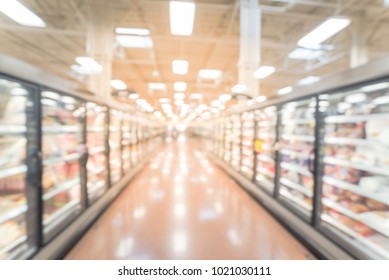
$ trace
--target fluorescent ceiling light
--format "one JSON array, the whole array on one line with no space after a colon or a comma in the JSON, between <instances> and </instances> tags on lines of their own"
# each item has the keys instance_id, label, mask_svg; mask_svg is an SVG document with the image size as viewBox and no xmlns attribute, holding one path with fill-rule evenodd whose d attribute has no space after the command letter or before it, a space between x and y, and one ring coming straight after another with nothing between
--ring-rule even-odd
<instances>
[{"instance_id":1,"label":"fluorescent ceiling light","mask_svg":"<svg viewBox=\"0 0 389 280\"><path fill-rule=\"evenodd\" d=\"M324 52L320 50L315 50L303 48L298 48L288 54L288 58L298 60L312 60L317 58L321 56Z\"/></svg>"},{"instance_id":2,"label":"fluorescent ceiling light","mask_svg":"<svg viewBox=\"0 0 389 280\"><path fill-rule=\"evenodd\" d=\"M15 0L8 0L6 1L0 1L0 12L7 16L18 23L25 26L40 27L45 27L46 25L44 21L31 11L19 2Z\"/></svg>"},{"instance_id":3,"label":"fluorescent ceiling light","mask_svg":"<svg viewBox=\"0 0 389 280\"><path fill-rule=\"evenodd\" d=\"M254 78L259 79L263 79L269 76L275 72L275 67L271 66L262 66L256 70L253 74Z\"/></svg>"},{"instance_id":4,"label":"fluorescent ceiling light","mask_svg":"<svg viewBox=\"0 0 389 280\"><path fill-rule=\"evenodd\" d=\"M170 1L170 28L171 34L176 35L190 36L193 31L194 20L195 14L195 4L192 2L188 2Z\"/></svg>"},{"instance_id":5,"label":"fluorescent ceiling light","mask_svg":"<svg viewBox=\"0 0 389 280\"><path fill-rule=\"evenodd\" d=\"M222 76L222 72L221 70L211 69L200 69L198 76L203 79L214 80L220 78Z\"/></svg>"},{"instance_id":6,"label":"fluorescent ceiling light","mask_svg":"<svg viewBox=\"0 0 389 280\"><path fill-rule=\"evenodd\" d=\"M379 105L385 104L389 104L389 96L382 96L375 98L373 101L374 104Z\"/></svg>"},{"instance_id":7,"label":"fluorescent ceiling light","mask_svg":"<svg viewBox=\"0 0 389 280\"><path fill-rule=\"evenodd\" d=\"M76 62L83 66L88 66L93 65L97 63L93 58L87 57L76 57Z\"/></svg>"},{"instance_id":8,"label":"fluorescent ceiling light","mask_svg":"<svg viewBox=\"0 0 389 280\"><path fill-rule=\"evenodd\" d=\"M115 29L115 33L123 35L129 35L144 36L148 36L150 35L150 31L149 29L131 28L127 28L119 27Z\"/></svg>"},{"instance_id":9,"label":"fluorescent ceiling light","mask_svg":"<svg viewBox=\"0 0 389 280\"><path fill-rule=\"evenodd\" d=\"M127 86L123 81L119 80L111 80L110 83L111 87L112 87L118 90L124 90L128 87Z\"/></svg>"},{"instance_id":10,"label":"fluorescent ceiling light","mask_svg":"<svg viewBox=\"0 0 389 280\"><path fill-rule=\"evenodd\" d=\"M136 103L141 106L143 106L149 103L144 99L139 99L135 101L137 102Z\"/></svg>"},{"instance_id":11,"label":"fluorescent ceiling light","mask_svg":"<svg viewBox=\"0 0 389 280\"><path fill-rule=\"evenodd\" d=\"M135 100L139 98L141 96L137 93L131 93L129 96L130 99Z\"/></svg>"},{"instance_id":12,"label":"fluorescent ceiling light","mask_svg":"<svg viewBox=\"0 0 389 280\"><path fill-rule=\"evenodd\" d=\"M185 91L187 87L187 84L184 82L175 82L174 85L174 90L177 91Z\"/></svg>"},{"instance_id":13,"label":"fluorescent ceiling light","mask_svg":"<svg viewBox=\"0 0 389 280\"><path fill-rule=\"evenodd\" d=\"M160 118L163 116L161 112L157 111L156 111L153 113L155 117Z\"/></svg>"},{"instance_id":14,"label":"fluorescent ceiling light","mask_svg":"<svg viewBox=\"0 0 389 280\"><path fill-rule=\"evenodd\" d=\"M350 18L343 17L331 17L325 21L308 34L298 41L298 45L302 47L309 48L317 48L320 44L336 34L348 26L351 22Z\"/></svg>"},{"instance_id":15,"label":"fluorescent ceiling light","mask_svg":"<svg viewBox=\"0 0 389 280\"><path fill-rule=\"evenodd\" d=\"M185 94L183 93L175 93L174 96L174 98L180 100L185 99Z\"/></svg>"},{"instance_id":16,"label":"fluorescent ceiling light","mask_svg":"<svg viewBox=\"0 0 389 280\"><path fill-rule=\"evenodd\" d=\"M359 103L365 101L367 97L366 94L362 93L358 93L354 94L346 96L345 101L349 103Z\"/></svg>"},{"instance_id":17,"label":"fluorescent ceiling light","mask_svg":"<svg viewBox=\"0 0 389 280\"><path fill-rule=\"evenodd\" d=\"M168 98L161 98L160 97L159 102L163 104L168 103L170 103L170 99Z\"/></svg>"},{"instance_id":18,"label":"fluorescent ceiling light","mask_svg":"<svg viewBox=\"0 0 389 280\"><path fill-rule=\"evenodd\" d=\"M129 48L151 48L153 47L153 43L150 37L135 36L131 35L130 36L122 35L118 35L120 36L116 36L116 39L119 44L124 47Z\"/></svg>"},{"instance_id":19,"label":"fluorescent ceiling light","mask_svg":"<svg viewBox=\"0 0 389 280\"><path fill-rule=\"evenodd\" d=\"M203 98L203 95L200 93L194 93L190 95L190 98L193 99L198 100Z\"/></svg>"},{"instance_id":20,"label":"fluorescent ceiling light","mask_svg":"<svg viewBox=\"0 0 389 280\"><path fill-rule=\"evenodd\" d=\"M320 79L320 77L314 76L310 76L308 77L307 77L298 81L298 85L302 85L303 86L312 84L318 82Z\"/></svg>"},{"instance_id":21,"label":"fluorescent ceiling light","mask_svg":"<svg viewBox=\"0 0 389 280\"><path fill-rule=\"evenodd\" d=\"M242 84L237 84L233 86L231 90L233 91L231 92L238 93L243 93L247 92L247 86L246 86Z\"/></svg>"},{"instance_id":22,"label":"fluorescent ceiling light","mask_svg":"<svg viewBox=\"0 0 389 280\"><path fill-rule=\"evenodd\" d=\"M102 71L103 67L92 58L88 57L76 57L75 61L81 65L73 65L72 64L71 69L81 74L85 75L97 73Z\"/></svg>"},{"instance_id":23,"label":"fluorescent ceiling light","mask_svg":"<svg viewBox=\"0 0 389 280\"><path fill-rule=\"evenodd\" d=\"M267 97L265 96L258 96L255 100L255 101L260 103L266 101L267 99Z\"/></svg>"},{"instance_id":24,"label":"fluorescent ceiling light","mask_svg":"<svg viewBox=\"0 0 389 280\"><path fill-rule=\"evenodd\" d=\"M162 83L149 83L148 86L149 89L152 90L166 90L166 85Z\"/></svg>"},{"instance_id":25,"label":"fluorescent ceiling light","mask_svg":"<svg viewBox=\"0 0 389 280\"><path fill-rule=\"evenodd\" d=\"M278 94L281 95L287 94L291 92L292 92L292 87L288 86L289 87L285 87L283 88L278 90Z\"/></svg>"},{"instance_id":26,"label":"fluorescent ceiling light","mask_svg":"<svg viewBox=\"0 0 389 280\"><path fill-rule=\"evenodd\" d=\"M180 106L184 104L184 101L182 100L175 100L175 104L176 106Z\"/></svg>"},{"instance_id":27,"label":"fluorescent ceiling light","mask_svg":"<svg viewBox=\"0 0 389 280\"><path fill-rule=\"evenodd\" d=\"M183 75L187 73L188 71L189 64L188 61L184 60L173 60L172 65L172 70L174 74L178 74Z\"/></svg>"},{"instance_id":28,"label":"fluorescent ceiling light","mask_svg":"<svg viewBox=\"0 0 389 280\"><path fill-rule=\"evenodd\" d=\"M220 106L221 104L222 103L218 100L214 100L211 102L211 106L216 107Z\"/></svg>"},{"instance_id":29,"label":"fluorescent ceiling light","mask_svg":"<svg viewBox=\"0 0 389 280\"><path fill-rule=\"evenodd\" d=\"M374 85L365 86L361 88L361 91L366 92L370 92L377 91L389 88L389 82L382 82L384 83L372 84Z\"/></svg>"},{"instance_id":30,"label":"fluorescent ceiling light","mask_svg":"<svg viewBox=\"0 0 389 280\"><path fill-rule=\"evenodd\" d=\"M223 94L219 96L219 100L222 102L226 102L230 100L231 99L231 95L229 94Z\"/></svg>"}]
</instances>

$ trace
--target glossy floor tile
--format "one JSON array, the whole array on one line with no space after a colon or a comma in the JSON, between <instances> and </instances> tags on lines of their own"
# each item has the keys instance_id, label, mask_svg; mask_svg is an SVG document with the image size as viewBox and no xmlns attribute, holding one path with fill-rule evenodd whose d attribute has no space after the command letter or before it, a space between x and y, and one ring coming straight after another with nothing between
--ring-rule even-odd
<instances>
[{"instance_id":1,"label":"glossy floor tile","mask_svg":"<svg viewBox=\"0 0 389 280\"><path fill-rule=\"evenodd\" d=\"M256 202L234 181L220 169L206 158L191 141L181 137L177 141L168 143L143 170L70 252L65 259L309 259L314 258L302 244L298 241Z\"/></svg>"}]
</instances>

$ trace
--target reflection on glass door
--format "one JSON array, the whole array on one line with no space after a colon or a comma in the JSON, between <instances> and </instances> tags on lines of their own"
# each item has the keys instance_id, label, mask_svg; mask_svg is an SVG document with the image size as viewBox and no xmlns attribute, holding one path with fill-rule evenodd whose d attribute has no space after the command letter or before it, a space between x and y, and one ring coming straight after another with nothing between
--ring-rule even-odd
<instances>
[{"instance_id":1,"label":"reflection on glass door","mask_svg":"<svg viewBox=\"0 0 389 280\"><path fill-rule=\"evenodd\" d=\"M32 169L37 167L37 162L30 162L35 164L33 166L29 164L29 158L34 153L36 153L36 121L37 117L34 113L34 92L21 84L0 77L0 259L12 259L21 257L28 251L32 251L36 249L34 239L36 234L35 230L36 216L36 201L30 198L34 196L36 188L32 188L31 181L37 178Z\"/></svg>"},{"instance_id":2,"label":"reflection on glass door","mask_svg":"<svg viewBox=\"0 0 389 280\"><path fill-rule=\"evenodd\" d=\"M107 180L108 173L107 168L106 145L107 107L98 105L89 101L86 106L87 108L87 137L86 135L88 151L87 172L87 190L89 203L93 203L98 198L104 194L108 187Z\"/></svg>"},{"instance_id":3,"label":"reflection on glass door","mask_svg":"<svg viewBox=\"0 0 389 280\"><path fill-rule=\"evenodd\" d=\"M277 123L277 107L271 106L255 112L257 122L255 146L256 156L256 176L255 180L258 185L270 194L274 193L275 186L276 166L275 149L277 130L276 131Z\"/></svg>"},{"instance_id":4,"label":"reflection on glass door","mask_svg":"<svg viewBox=\"0 0 389 280\"><path fill-rule=\"evenodd\" d=\"M85 110L81 102L70 96L63 96L56 92L44 91L42 95L41 103L42 107L42 138L43 160L43 198L43 218L44 234L46 240L51 237L66 225L71 218L78 214L81 208L81 200L80 159L84 152L82 149L82 135L83 123L85 116Z\"/></svg>"},{"instance_id":5,"label":"reflection on glass door","mask_svg":"<svg viewBox=\"0 0 389 280\"><path fill-rule=\"evenodd\" d=\"M282 201L293 208L293 210L307 218L312 216L313 202L314 176L313 176L314 144L315 140L314 136L316 121L315 122L316 102L316 98L306 100L288 103L282 107L281 116L280 139L280 155L281 159L280 168L281 169L279 182L280 184L279 194Z\"/></svg>"},{"instance_id":6,"label":"reflection on glass door","mask_svg":"<svg viewBox=\"0 0 389 280\"><path fill-rule=\"evenodd\" d=\"M357 89L332 95L321 95L319 106L325 116L323 161L324 165L324 175L322 180L323 190L321 220L324 225L354 247L376 258L389 258L389 82L382 82L363 86Z\"/></svg>"}]
</instances>

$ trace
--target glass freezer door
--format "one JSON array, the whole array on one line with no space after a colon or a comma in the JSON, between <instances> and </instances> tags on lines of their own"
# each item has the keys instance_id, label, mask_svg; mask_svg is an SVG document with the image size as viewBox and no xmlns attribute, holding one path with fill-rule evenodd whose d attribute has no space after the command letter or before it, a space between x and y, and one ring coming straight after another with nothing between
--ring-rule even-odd
<instances>
[{"instance_id":1,"label":"glass freezer door","mask_svg":"<svg viewBox=\"0 0 389 280\"><path fill-rule=\"evenodd\" d=\"M282 106L281 113L280 138L279 140L280 144L280 167L279 190L279 197L282 202L298 214L307 220L312 217L313 203L314 178L312 170L314 159L315 130L316 98L311 99L288 103Z\"/></svg>"},{"instance_id":2,"label":"glass freezer door","mask_svg":"<svg viewBox=\"0 0 389 280\"><path fill-rule=\"evenodd\" d=\"M111 184L115 184L121 179L122 175L122 170L121 172L122 167L121 156L122 151L121 140L121 134L122 114L119 110L110 110L109 139L110 154L109 157L111 179Z\"/></svg>"},{"instance_id":3,"label":"glass freezer door","mask_svg":"<svg viewBox=\"0 0 389 280\"><path fill-rule=\"evenodd\" d=\"M349 244L371 258L389 259L389 82L372 83L355 89L331 95L321 95L319 106L324 115L324 147L322 160L324 164L322 183L322 201L321 221L323 225Z\"/></svg>"},{"instance_id":4,"label":"glass freezer door","mask_svg":"<svg viewBox=\"0 0 389 280\"><path fill-rule=\"evenodd\" d=\"M85 108L81 102L75 98L50 91L43 91L41 99L42 111L42 138L43 172L42 182L43 192L43 228L45 241L47 241L66 226L81 210L81 160L85 155L86 150L83 141L83 126L85 119Z\"/></svg>"},{"instance_id":5,"label":"glass freezer door","mask_svg":"<svg viewBox=\"0 0 389 280\"><path fill-rule=\"evenodd\" d=\"M21 84L0 77L0 190L0 259L11 259L28 257L28 252L32 253L36 249L37 217L37 181L38 175L36 169L38 165L37 158L33 162L31 157L37 154L37 116L35 112L36 104L36 92Z\"/></svg>"},{"instance_id":6,"label":"glass freezer door","mask_svg":"<svg viewBox=\"0 0 389 280\"><path fill-rule=\"evenodd\" d=\"M241 135L242 131L241 127L242 125L241 120L241 116L239 115L233 115L232 118L232 143L231 166L235 169L239 171L240 170L241 160Z\"/></svg>"},{"instance_id":7,"label":"glass freezer door","mask_svg":"<svg viewBox=\"0 0 389 280\"><path fill-rule=\"evenodd\" d=\"M123 115L122 130L122 164L123 174L127 174L130 170L131 166L131 144L132 140L131 127L131 116L128 112Z\"/></svg>"},{"instance_id":8,"label":"glass freezer door","mask_svg":"<svg viewBox=\"0 0 389 280\"><path fill-rule=\"evenodd\" d=\"M107 107L98 105L89 101L86 105L87 111L87 133L86 138L88 151L87 172L87 184L88 204L93 203L98 198L104 194L108 187L107 176L108 176L107 167L107 151L106 146L107 124Z\"/></svg>"},{"instance_id":9,"label":"glass freezer door","mask_svg":"<svg viewBox=\"0 0 389 280\"><path fill-rule=\"evenodd\" d=\"M242 114L242 140L241 171L247 178L252 179L254 172L254 148L253 150L254 142L254 112L246 112Z\"/></svg>"}]
</instances>

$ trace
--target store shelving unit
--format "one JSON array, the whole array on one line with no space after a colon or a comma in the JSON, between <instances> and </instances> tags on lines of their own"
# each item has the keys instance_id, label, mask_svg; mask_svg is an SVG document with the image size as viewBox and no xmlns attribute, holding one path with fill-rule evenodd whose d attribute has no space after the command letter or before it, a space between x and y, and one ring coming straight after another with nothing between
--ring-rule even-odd
<instances>
[{"instance_id":1,"label":"store shelving unit","mask_svg":"<svg viewBox=\"0 0 389 280\"><path fill-rule=\"evenodd\" d=\"M110 173L111 177L110 180L111 184L115 184L121 179L122 175L122 167L121 169L122 163L122 128L121 130L122 123L123 113L118 110L111 109L110 112L109 139L110 154L109 152Z\"/></svg>"},{"instance_id":2,"label":"store shelving unit","mask_svg":"<svg viewBox=\"0 0 389 280\"><path fill-rule=\"evenodd\" d=\"M232 122L231 117L227 117L225 123L225 128L224 155L224 161L230 163L232 158L232 143L233 139L232 126Z\"/></svg>"},{"instance_id":3,"label":"store shelving unit","mask_svg":"<svg viewBox=\"0 0 389 280\"><path fill-rule=\"evenodd\" d=\"M241 116L239 115L233 115L232 118L232 124L231 139L232 137L231 146L232 144L231 151L231 166L235 169L239 171L241 168L241 162L242 140L242 127Z\"/></svg>"},{"instance_id":4,"label":"store shelving unit","mask_svg":"<svg viewBox=\"0 0 389 280\"><path fill-rule=\"evenodd\" d=\"M252 179L254 175L254 137L255 133L254 130L255 126L254 117L254 112L247 112L242 114L241 118L242 122L241 139L241 159L240 170L247 178Z\"/></svg>"}]
</instances>

